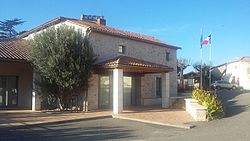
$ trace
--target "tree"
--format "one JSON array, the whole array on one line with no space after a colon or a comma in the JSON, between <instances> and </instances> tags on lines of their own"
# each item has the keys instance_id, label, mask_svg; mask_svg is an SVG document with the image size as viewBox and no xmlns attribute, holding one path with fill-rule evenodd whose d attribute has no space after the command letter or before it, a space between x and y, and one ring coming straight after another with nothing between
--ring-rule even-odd
<instances>
[{"instance_id":1,"label":"tree","mask_svg":"<svg viewBox=\"0 0 250 141\"><path fill-rule=\"evenodd\" d=\"M190 60L182 58L179 58L177 61L177 73L179 77L181 86L182 89L184 86L184 81L183 74L185 69L189 66L190 66L191 62Z\"/></svg>"},{"instance_id":2,"label":"tree","mask_svg":"<svg viewBox=\"0 0 250 141\"><path fill-rule=\"evenodd\" d=\"M0 38L12 38L18 35L19 34L15 29L16 26L21 24L25 22L26 21L21 20L23 19L13 18L15 19L0 21Z\"/></svg>"},{"instance_id":3,"label":"tree","mask_svg":"<svg viewBox=\"0 0 250 141\"><path fill-rule=\"evenodd\" d=\"M209 81L210 77L209 79L209 74L211 66L206 64L203 64L202 67L202 73L201 70L201 64L199 63L195 63L193 66L195 70L196 70L200 73L198 74L202 74L202 88L207 89L205 90L209 90L210 86L209 85Z\"/></svg>"},{"instance_id":4,"label":"tree","mask_svg":"<svg viewBox=\"0 0 250 141\"><path fill-rule=\"evenodd\" d=\"M35 89L38 93L40 96L42 100L42 107L48 109L54 109L58 107L59 103L56 101L58 101L57 97L61 96L57 94L59 94L59 86L55 83L50 81L44 77L40 75L35 75L34 80L35 78ZM59 96L54 96L57 95Z\"/></svg>"},{"instance_id":5,"label":"tree","mask_svg":"<svg viewBox=\"0 0 250 141\"><path fill-rule=\"evenodd\" d=\"M62 26L57 28L49 28L39 34L35 35L33 39L30 40L30 44L31 46L29 54L29 60L33 63L34 67L39 73L41 77L40 85L43 95L50 95L58 100L59 107L62 111L64 109L65 103L69 95L73 93L82 94L87 91L89 78L91 77L92 69L93 64L96 59L91 46L87 38L82 35L80 31L76 32L74 28L70 28L66 26ZM85 101L87 101L87 93L85 93Z\"/></svg>"}]
</instances>

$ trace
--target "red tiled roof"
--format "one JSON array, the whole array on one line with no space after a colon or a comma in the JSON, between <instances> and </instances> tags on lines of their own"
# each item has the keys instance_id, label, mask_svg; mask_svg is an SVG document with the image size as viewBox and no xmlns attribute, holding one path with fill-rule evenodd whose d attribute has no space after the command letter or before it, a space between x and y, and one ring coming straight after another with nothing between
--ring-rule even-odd
<instances>
[{"instance_id":1,"label":"red tiled roof","mask_svg":"<svg viewBox=\"0 0 250 141\"><path fill-rule=\"evenodd\" d=\"M175 46L168 44L160 40L153 37L140 34L131 32L118 29L114 28L104 25L102 25L85 21L81 20L73 19L69 19L71 20L66 20L72 22L81 26L81 25L90 27L93 30L99 32L107 33L113 35L124 37L131 39L139 40L142 41L159 45L163 46L174 47L176 47Z\"/></svg>"},{"instance_id":2,"label":"red tiled roof","mask_svg":"<svg viewBox=\"0 0 250 141\"><path fill-rule=\"evenodd\" d=\"M63 17L60 17L56 18L29 31L19 36L21 38L25 37L32 33L39 31L48 27L59 23L64 21L68 21L78 25L81 26L88 27L92 30L99 32L108 34L121 37L139 41L153 44L166 47L177 49L181 49L180 48L166 43L160 40L153 37L140 34L122 30L114 28L104 25L102 25L95 23L82 20L69 18Z\"/></svg>"},{"instance_id":3,"label":"red tiled roof","mask_svg":"<svg viewBox=\"0 0 250 141\"><path fill-rule=\"evenodd\" d=\"M28 44L26 40L22 39L4 39L0 40L0 59L3 60L12 60L27 61L28 57Z\"/></svg>"},{"instance_id":4,"label":"red tiled roof","mask_svg":"<svg viewBox=\"0 0 250 141\"><path fill-rule=\"evenodd\" d=\"M174 69L167 66L150 62L138 59L131 57L120 55L106 60L98 63L95 66L99 68L105 68L109 69L116 68L123 68L124 66L129 67L137 67L149 69L152 69L152 71L156 70L164 72L165 70L165 72L173 70Z\"/></svg>"}]
</instances>

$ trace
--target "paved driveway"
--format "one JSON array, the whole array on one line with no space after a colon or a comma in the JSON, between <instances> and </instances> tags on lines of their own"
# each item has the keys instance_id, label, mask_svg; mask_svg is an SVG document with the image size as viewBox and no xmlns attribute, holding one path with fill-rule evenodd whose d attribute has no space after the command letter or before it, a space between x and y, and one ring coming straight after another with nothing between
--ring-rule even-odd
<instances>
[{"instance_id":1,"label":"paved driveway","mask_svg":"<svg viewBox=\"0 0 250 141\"><path fill-rule=\"evenodd\" d=\"M108 118L96 119L80 120L80 119L68 122L41 124L33 126L31 125L16 127L0 128L0 140L7 141L29 141L58 140L63 141L70 140L74 141L89 140L139 140L162 141L166 140L175 141L223 141L250 141L250 107L249 109L250 101L250 93L239 94L231 91L224 90L219 92L218 96L227 104L227 117L223 119L206 122L194 123L197 127L189 130L148 124L124 120Z\"/></svg>"},{"instance_id":2,"label":"paved driveway","mask_svg":"<svg viewBox=\"0 0 250 141\"><path fill-rule=\"evenodd\" d=\"M250 107L249 109L250 103L250 92L241 94L240 95L238 91L222 90L218 92L218 96L224 103L226 107L225 106L226 113L226 117L222 119L209 122L194 123L197 127L192 129L187 132L172 139L171 140L177 141L181 141L185 140L190 141L241 141L249 141L250 139Z\"/></svg>"},{"instance_id":3,"label":"paved driveway","mask_svg":"<svg viewBox=\"0 0 250 141\"><path fill-rule=\"evenodd\" d=\"M6 111L0 111L0 128L3 127L17 126L30 125L38 124L59 122L68 121L72 121L80 119L90 119L94 118L111 117L112 113L111 111L103 111L105 110L100 111L88 112L89 113L81 112L77 113L67 112L33 112L30 110L10 110Z\"/></svg>"}]
</instances>

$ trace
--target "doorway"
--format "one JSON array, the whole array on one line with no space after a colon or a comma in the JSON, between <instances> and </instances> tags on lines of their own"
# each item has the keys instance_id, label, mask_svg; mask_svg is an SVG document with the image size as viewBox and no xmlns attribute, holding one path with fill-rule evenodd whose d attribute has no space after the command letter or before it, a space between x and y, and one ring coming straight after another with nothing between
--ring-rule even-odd
<instances>
[{"instance_id":1,"label":"doorway","mask_svg":"<svg viewBox=\"0 0 250 141\"><path fill-rule=\"evenodd\" d=\"M16 76L0 76L0 107L7 107L5 108L11 107L15 107L17 106L18 98L18 94L17 83L18 77Z\"/></svg>"},{"instance_id":2,"label":"doorway","mask_svg":"<svg viewBox=\"0 0 250 141\"><path fill-rule=\"evenodd\" d=\"M139 101L140 86L139 88L135 88L137 87L137 82L135 77L129 76L124 76L123 79L123 105L126 106L137 105L139 104L138 99ZM112 77L110 76L100 76L99 79L99 98L98 102L99 108L112 108L112 102L113 98L112 93Z\"/></svg>"},{"instance_id":3,"label":"doorway","mask_svg":"<svg viewBox=\"0 0 250 141\"><path fill-rule=\"evenodd\" d=\"M110 98L110 77L108 76L100 76L99 81L100 82L99 85L99 107L102 108L109 108L111 104L110 101L111 101Z\"/></svg>"},{"instance_id":4,"label":"doorway","mask_svg":"<svg viewBox=\"0 0 250 141\"><path fill-rule=\"evenodd\" d=\"M124 76L123 79L123 105L126 106L130 106L132 103L132 77Z\"/></svg>"}]
</instances>

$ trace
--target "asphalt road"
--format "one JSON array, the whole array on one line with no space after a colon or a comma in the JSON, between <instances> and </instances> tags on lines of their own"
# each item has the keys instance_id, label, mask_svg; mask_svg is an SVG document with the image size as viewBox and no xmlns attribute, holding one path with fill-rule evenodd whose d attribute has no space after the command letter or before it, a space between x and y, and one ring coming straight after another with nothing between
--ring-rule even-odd
<instances>
[{"instance_id":1,"label":"asphalt road","mask_svg":"<svg viewBox=\"0 0 250 141\"><path fill-rule=\"evenodd\" d=\"M85 141L94 140L129 140L140 141L138 140L161 141L167 140L174 141L207 141L250 141L250 93L240 94L236 92L225 90L219 92L218 96L222 99L226 106L226 117L222 119L209 122L195 122L196 127L190 130L154 125L123 120L108 118L89 120L78 120L69 122L48 124L42 124L34 126L29 126L6 128L0 128L0 140L3 141L78 141L87 140Z\"/></svg>"}]
</instances>

